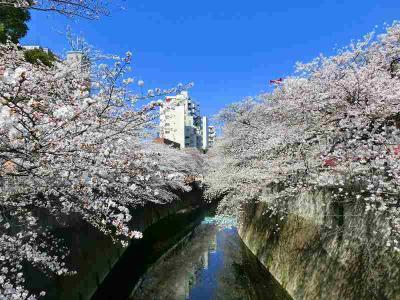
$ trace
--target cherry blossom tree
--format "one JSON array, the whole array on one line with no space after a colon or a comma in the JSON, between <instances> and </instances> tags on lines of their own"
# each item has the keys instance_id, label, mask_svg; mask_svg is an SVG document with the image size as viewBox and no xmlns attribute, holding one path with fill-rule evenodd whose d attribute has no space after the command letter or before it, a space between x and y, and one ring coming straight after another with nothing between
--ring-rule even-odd
<instances>
[{"instance_id":1,"label":"cherry blossom tree","mask_svg":"<svg viewBox=\"0 0 400 300\"><path fill-rule=\"evenodd\" d=\"M0 0L0 5L14 6L15 7L30 9L47 12L55 12L70 17L80 17L90 19L97 19L102 15L106 15L110 12L108 8L111 1L107 0ZM112 1L115 2L121 2L119 1Z\"/></svg>"},{"instance_id":2,"label":"cherry blossom tree","mask_svg":"<svg viewBox=\"0 0 400 300\"><path fill-rule=\"evenodd\" d=\"M395 23L387 28L386 33L376 37L373 32L362 39L341 50L337 55L330 57L321 56L306 64L298 64L296 74L285 79L273 92L230 105L219 114L219 119L223 124L223 137L210 152L212 167L206 178L209 197L223 197L219 212L238 215L246 202L269 197L270 208L273 213L287 213L290 202L298 195L307 191L326 189L332 190L336 201L353 201L363 206L365 211L357 217L364 218L370 215L380 216L385 225L376 232L388 247L400 251L400 149L400 68L400 23ZM265 187L274 187L276 192L265 195Z\"/></svg>"},{"instance_id":3,"label":"cherry blossom tree","mask_svg":"<svg viewBox=\"0 0 400 300\"><path fill-rule=\"evenodd\" d=\"M0 45L0 294L7 299L33 299L40 295L32 295L23 286L24 282L23 263L28 262L43 270L60 275L74 273L62 263L69 250L63 248L40 217L45 213L63 223L63 216L75 214L126 247L131 238L140 238L142 234L130 227L131 210L150 201L163 203L175 200L173 190L189 190L192 184L186 178L196 175L194 165L190 167L193 156L168 148L142 144L157 117L157 109L163 101L152 101L139 108L137 101L178 92L191 85L164 90L159 89L149 90L147 94L128 88L135 83L135 79L126 77L132 56L128 52L124 58L114 57L113 64L89 64L84 53L77 53L67 60L57 60L51 68L40 63L34 64L26 62L22 51L12 44ZM142 80L138 85L143 86Z\"/></svg>"}]
</instances>

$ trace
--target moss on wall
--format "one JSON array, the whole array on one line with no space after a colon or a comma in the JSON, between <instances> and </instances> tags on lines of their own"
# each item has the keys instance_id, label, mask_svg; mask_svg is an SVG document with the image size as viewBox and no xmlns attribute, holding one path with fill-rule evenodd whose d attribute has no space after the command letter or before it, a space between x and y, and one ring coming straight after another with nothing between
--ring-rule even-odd
<instances>
[{"instance_id":1,"label":"moss on wall","mask_svg":"<svg viewBox=\"0 0 400 300\"><path fill-rule=\"evenodd\" d=\"M400 299L400 259L399 255L379 244L377 239L370 238L367 243L372 224L379 224L378 220L366 220L366 218L352 218L360 209L351 204L335 203L331 200L328 193L318 193L316 194L300 195L298 199L293 199L292 212L288 215L268 215L268 204L259 202L248 204L243 213L240 222L239 233L245 243L294 299ZM315 205L312 209L302 210L301 207Z\"/></svg>"}]
</instances>

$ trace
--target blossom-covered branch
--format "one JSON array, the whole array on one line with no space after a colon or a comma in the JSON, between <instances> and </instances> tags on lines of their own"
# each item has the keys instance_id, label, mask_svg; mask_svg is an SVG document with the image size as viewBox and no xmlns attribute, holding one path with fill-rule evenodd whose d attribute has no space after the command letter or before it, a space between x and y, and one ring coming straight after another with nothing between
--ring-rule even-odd
<instances>
[{"instance_id":1,"label":"blossom-covered branch","mask_svg":"<svg viewBox=\"0 0 400 300\"><path fill-rule=\"evenodd\" d=\"M51 12L56 12L64 15L69 17L73 17L75 16L90 19L96 19L102 15L107 15L109 12L108 7L111 1L105 0L0 0L0 5L4 5L17 7L21 8L32 9L40 11Z\"/></svg>"},{"instance_id":2,"label":"blossom-covered branch","mask_svg":"<svg viewBox=\"0 0 400 300\"><path fill-rule=\"evenodd\" d=\"M142 142L157 115L156 109L163 101L152 101L139 108L135 100L178 91L183 87L170 89L144 95L140 92L132 92L129 88L135 80L126 77L132 55L128 52L124 58L114 57L114 64L89 65L83 53L76 53L64 61L55 61L51 68L38 62L34 64L26 62L22 51L11 43L0 47L0 268L0 294L13 299L25 299L30 295L23 287L22 261L32 262L38 267L61 275L71 273L62 261L69 249L62 248L38 215L48 214L61 222L66 215L73 214L79 216L117 242L127 245L130 238L141 238L141 233L130 227L131 210L148 202L164 203L174 200L173 190L189 190L192 184L185 179L195 174L195 168L188 168L194 156L171 149L145 145Z\"/></svg>"},{"instance_id":3,"label":"blossom-covered branch","mask_svg":"<svg viewBox=\"0 0 400 300\"><path fill-rule=\"evenodd\" d=\"M321 56L306 64L298 64L298 75L287 78L271 93L230 106L220 113L219 118L224 124L224 136L211 152L216 167L211 170L208 176L208 193L213 197L223 196L220 212L239 213L243 203L256 199L275 198L270 207L273 212L287 213L291 199L303 192L322 188L332 190L337 201L353 201L364 206L364 217L374 214L383 219L386 225L378 230L381 238L390 248L400 251L400 99L400 24L396 23L387 28L387 32L375 38L373 34L369 34L361 41L352 44L332 57ZM265 193L266 187L276 186L277 193Z\"/></svg>"}]
</instances>

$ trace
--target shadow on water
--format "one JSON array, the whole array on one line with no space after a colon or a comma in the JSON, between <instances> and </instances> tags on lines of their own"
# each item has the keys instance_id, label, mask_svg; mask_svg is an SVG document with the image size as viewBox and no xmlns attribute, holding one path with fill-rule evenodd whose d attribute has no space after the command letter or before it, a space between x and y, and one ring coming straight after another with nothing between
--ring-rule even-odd
<instances>
[{"instance_id":1,"label":"shadow on water","mask_svg":"<svg viewBox=\"0 0 400 300\"><path fill-rule=\"evenodd\" d=\"M280 300L291 299L287 293L271 275L245 245L240 238L235 228L220 228L208 220L197 226L190 233L152 265L137 283L131 294L130 299L142 300L153 299L151 300L198 299L204 300L211 299L241 299Z\"/></svg>"},{"instance_id":2,"label":"shadow on water","mask_svg":"<svg viewBox=\"0 0 400 300\"><path fill-rule=\"evenodd\" d=\"M175 245L198 225L207 213L204 209L199 208L194 210L185 210L164 218L147 228L144 232L143 238L139 240L133 240L129 246L123 253L118 261L102 283L100 285L91 299L96 300L111 299L116 300L128 298L135 285L148 268L157 261L163 253Z\"/></svg>"}]
</instances>

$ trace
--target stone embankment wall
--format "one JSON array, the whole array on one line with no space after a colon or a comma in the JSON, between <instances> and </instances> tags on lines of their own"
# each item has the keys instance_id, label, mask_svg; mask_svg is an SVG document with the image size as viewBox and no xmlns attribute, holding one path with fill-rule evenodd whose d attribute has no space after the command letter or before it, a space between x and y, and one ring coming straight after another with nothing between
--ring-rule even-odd
<instances>
[{"instance_id":1,"label":"stone embankment wall","mask_svg":"<svg viewBox=\"0 0 400 300\"><path fill-rule=\"evenodd\" d=\"M77 275L71 276L48 277L34 269L27 269L27 285L31 291L37 291L46 290L47 294L43 299L77 300L90 299L94 294L106 277L128 248L123 248L117 244L114 244L111 239L80 219L69 215L68 225L63 227L58 224L54 226L53 233L61 238L71 251L67 258L68 265L78 272ZM134 225L135 229L143 231L151 225L168 216L183 213L190 211L203 206L202 195L202 189L195 187L191 192L179 194L179 200L166 204L161 204L149 203L142 207L138 208L132 212Z\"/></svg>"},{"instance_id":2,"label":"stone embankment wall","mask_svg":"<svg viewBox=\"0 0 400 300\"><path fill-rule=\"evenodd\" d=\"M245 243L249 248L269 270L294 299L400 299L400 255L384 246L378 238L380 230L387 225L384 218L370 214L364 215L364 209L355 201L334 201L329 191L321 191L312 193L304 193L288 203L289 215L281 214L269 215L268 207L273 205L267 201L250 203L244 209L240 222L239 233ZM274 193L270 189L267 193Z\"/></svg>"}]
</instances>

